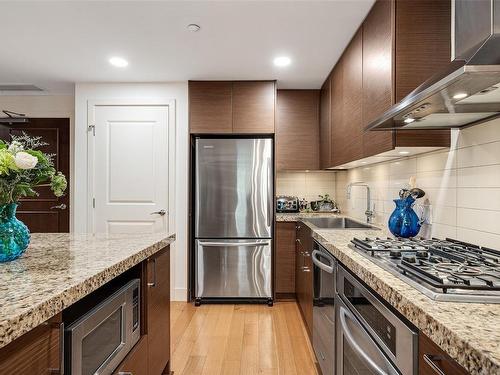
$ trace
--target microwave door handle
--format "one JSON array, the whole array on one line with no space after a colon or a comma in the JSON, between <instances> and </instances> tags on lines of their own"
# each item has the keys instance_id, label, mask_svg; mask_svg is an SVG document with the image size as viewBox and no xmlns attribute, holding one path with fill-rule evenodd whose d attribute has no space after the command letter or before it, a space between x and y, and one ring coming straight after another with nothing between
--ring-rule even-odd
<instances>
[{"instance_id":1,"label":"microwave door handle","mask_svg":"<svg viewBox=\"0 0 500 375\"><path fill-rule=\"evenodd\" d=\"M333 267L325 264L326 263L321 262L317 256L317 255L321 253L317 250L313 250L312 255L312 260L315 265L324 271L331 274L333 273Z\"/></svg>"},{"instance_id":2,"label":"microwave door handle","mask_svg":"<svg viewBox=\"0 0 500 375\"><path fill-rule=\"evenodd\" d=\"M378 375L390 375L380 368L369 356L361 347L355 340L346 322L346 317L349 317L349 319L353 320L356 318L351 314L342 306L340 306L340 321L343 334L354 351L359 354L364 361L370 368L373 371ZM369 336L366 334L367 338ZM368 339L371 341L371 338Z\"/></svg>"}]
</instances>

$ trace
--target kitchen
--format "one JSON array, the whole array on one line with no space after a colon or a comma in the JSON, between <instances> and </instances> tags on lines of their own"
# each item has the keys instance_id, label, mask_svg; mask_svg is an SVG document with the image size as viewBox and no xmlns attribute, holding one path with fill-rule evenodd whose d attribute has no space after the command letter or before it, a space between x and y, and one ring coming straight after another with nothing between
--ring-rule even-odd
<instances>
[{"instance_id":1,"label":"kitchen","mask_svg":"<svg viewBox=\"0 0 500 375\"><path fill-rule=\"evenodd\" d=\"M18 206L14 216L2 218L9 225L17 217L32 233L21 233L31 244L0 265L0 374L137 374L496 374L500 372L499 252L500 248L500 141L498 83L497 0L369 0L308 2L142 2L1 3L0 10L8 16L0 27L9 37L0 66L0 96L2 152L14 161L4 179L41 169L42 155L53 155L48 182L32 181L39 195L2 202ZM50 143L32 150L22 132ZM56 185L59 170L68 183L62 196ZM81 15L92 15L96 30L84 33L87 24ZM21 16L27 21L22 33L14 24ZM135 20L138 13L149 19L148 23ZM227 45L237 45L229 58ZM162 44L169 49L146 48Z\"/></svg>"}]
</instances>

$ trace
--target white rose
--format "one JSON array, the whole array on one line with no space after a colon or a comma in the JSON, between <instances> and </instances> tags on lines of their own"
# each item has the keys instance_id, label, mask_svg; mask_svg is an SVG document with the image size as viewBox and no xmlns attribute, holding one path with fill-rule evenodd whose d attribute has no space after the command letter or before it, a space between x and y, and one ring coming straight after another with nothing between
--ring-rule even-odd
<instances>
[{"instance_id":1,"label":"white rose","mask_svg":"<svg viewBox=\"0 0 500 375\"><path fill-rule=\"evenodd\" d=\"M33 156L26 152L21 151L15 154L15 163L18 168L23 169L31 169L35 167L38 161L38 159L34 156Z\"/></svg>"}]
</instances>

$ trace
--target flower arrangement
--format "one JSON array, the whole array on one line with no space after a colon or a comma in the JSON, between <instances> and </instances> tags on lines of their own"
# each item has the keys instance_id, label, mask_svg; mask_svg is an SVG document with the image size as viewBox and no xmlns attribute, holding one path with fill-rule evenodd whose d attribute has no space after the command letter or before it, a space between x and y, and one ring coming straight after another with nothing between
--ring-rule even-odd
<instances>
[{"instance_id":1,"label":"flower arrangement","mask_svg":"<svg viewBox=\"0 0 500 375\"><path fill-rule=\"evenodd\" d=\"M67 182L65 176L54 168L53 155L44 153L36 149L48 144L41 140L41 137L31 137L23 132L22 135L12 135L12 141L9 143L0 140L0 205L18 202L22 197L32 197L39 194L34 190L38 186L49 186L56 197L62 196L67 187Z\"/></svg>"}]
</instances>

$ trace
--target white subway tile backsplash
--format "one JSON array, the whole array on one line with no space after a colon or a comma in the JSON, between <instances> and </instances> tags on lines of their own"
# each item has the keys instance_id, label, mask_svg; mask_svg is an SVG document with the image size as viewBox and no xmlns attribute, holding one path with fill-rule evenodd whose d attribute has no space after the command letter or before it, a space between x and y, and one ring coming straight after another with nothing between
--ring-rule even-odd
<instances>
[{"instance_id":1,"label":"white subway tile backsplash","mask_svg":"<svg viewBox=\"0 0 500 375\"><path fill-rule=\"evenodd\" d=\"M457 206L464 208L473 208L487 210L496 210L500 211L500 188L457 188Z\"/></svg>"},{"instance_id":2,"label":"white subway tile backsplash","mask_svg":"<svg viewBox=\"0 0 500 375\"><path fill-rule=\"evenodd\" d=\"M457 164L458 168L462 168L471 167L491 165L500 164L500 142L494 142L481 145L476 145L469 147L462 148L457 151Z\"/></svg>"},{"instance_id":3,"label":"white subway tile backsplash","mask_svg":"<svg viewBox=\"0 0 500 375\"><path fill-rule=\"evenodd\" d=\"M487 232L500 235L500 211L484 210L464 208L457 208L457 226L461 228L465 228L474 229L480 231Z\"/></svg>"},{"instance_id":4,"label":"white subway tile backsplash","mask_svg":"<svg viewBox=\"0 0 500 375\"><path fill-rule=\"evenodd\" d=\"M454 143L450 150L439 151L374 165L367 169L361 167L345 172L340 172L336 181L337 197L342 194L341 209L347 214L363 219L366 206L366 193L362 188L353 192L351 201L345 199L345 187L349 182L363 181L369 184L372 189L372 196L376 209L375 222L385 226L388 218L395 206L392 200L398 197L399 189L407 184L411 176L416 176L416 185L426 191L426 197L418 201L415 210L421 212L419 205L426 204L431 216L431 224L422 226L421 236L449 237L500 249L500 118L490 122L454 132Z\"/></svg>"},{"instance_id":5,"label":"white subway tile backsplash","mask_svg":"<svg viewBox=\"0 0 500 375\"><path fill-rule=\"evenodd\" d=\"M457 172L458 177L457 180L457 187L482 187L493 188L495 187L500 188L500 165L488 165L490 166L485 166L464 168L458 169Z\"/></svg>"}]
</instances>

